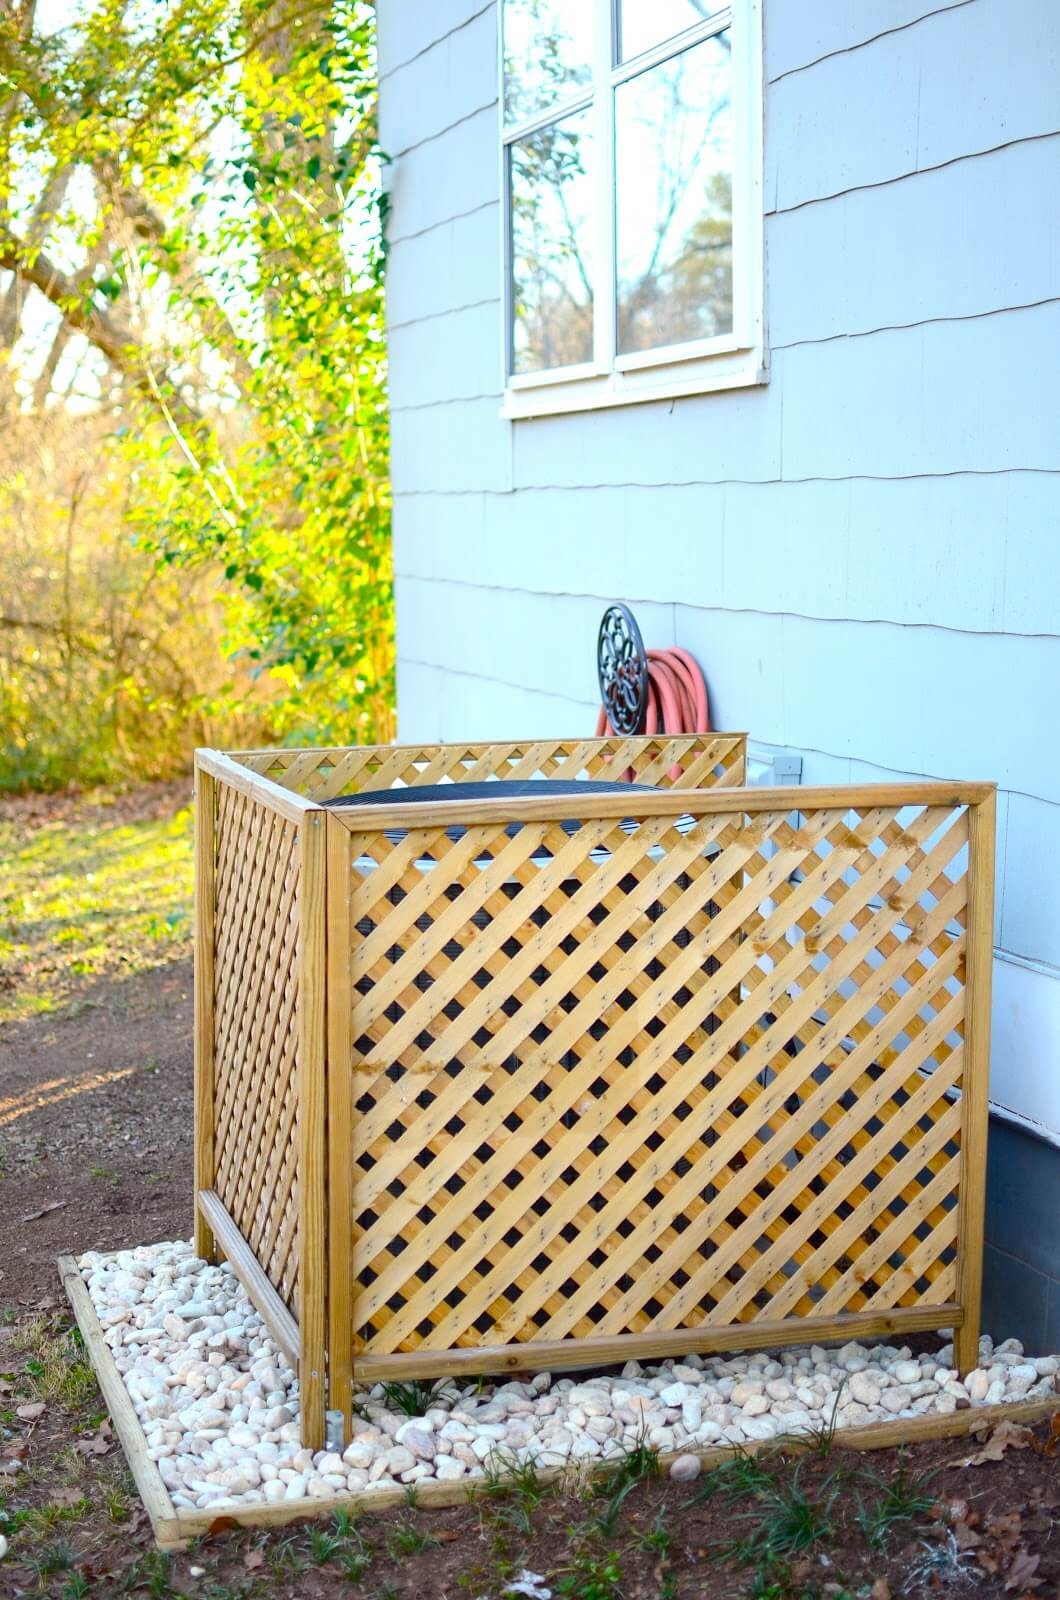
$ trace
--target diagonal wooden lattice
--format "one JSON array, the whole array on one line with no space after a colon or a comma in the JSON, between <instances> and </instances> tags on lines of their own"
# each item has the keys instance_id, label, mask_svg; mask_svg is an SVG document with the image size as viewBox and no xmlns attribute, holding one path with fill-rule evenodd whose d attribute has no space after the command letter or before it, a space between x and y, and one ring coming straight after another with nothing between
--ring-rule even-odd
<instances>
[{"instance_id":1,"label":"diagonal wooden lattice","mask_svg":"<svg viewBox=\"0 0 1060 1600\"><path fill-rule=\"evenodd\" d=\"M481 781L489 778L622 779L659 787L700 788L742 784L746 775L746 736L739 734L708 734L704 735L525 741L479 744L421 745L239 752L234 758L243 766L314 802L325 802L341 794L452 781Z\"/></svg>"},{"instance_id":2,"label":"diagonal wooden lattice","mask_svg":"<svg viewBox=\"0 0 1060 1600\"><path fill-rule=\"evenodd\" d=\"M298 1272L297 1075L298 899L299 840L297 824L222 783L217 790L214 932L214 1131L216 1191L275 1289L289 1308L295 1307Z\"/></svg>"},{"instance_id":3,"label":"diagonal wooden lattice","mask_svg":"<svg viewBox=\"0 0 1060 1600\"><path fill-rule=\"evenodd\" d=\"M692 816L401 826L346 816L353 928L348 959L351 1059L329 1069L352 1072L352 1266L355 1348L364 1356L651 1333L811 1316L944 1306L957 1298L957 1234L960 1197L968 830L964 806L812 804L803 812L696 805Z\"/></svg>"}]
</instances>

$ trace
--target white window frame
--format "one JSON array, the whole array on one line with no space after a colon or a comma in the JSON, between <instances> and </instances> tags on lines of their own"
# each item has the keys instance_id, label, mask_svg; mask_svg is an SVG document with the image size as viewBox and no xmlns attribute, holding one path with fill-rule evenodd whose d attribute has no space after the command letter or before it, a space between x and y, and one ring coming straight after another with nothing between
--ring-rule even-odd
<instances>
[{"instance_id":1,"label":"white window frame","mask_svg":"<svg viewBox=\"0 0 1060 1600\"><path fill-rule=\"evenodd\" d=\"M594 0L595 50L593 84L562 99L546 111L507 128L504 123L504 0L498 0L501 211L503 268L501 358L504 387L501 416L514 419L581 411L762 384L767 377L764 313L762 144L762 41L761 0L733 0L704 21L627 62L617 64L618 0ZM732 33L733 195L733 330L727 335L622 355L617 351L616 252L613 197L615 180L614 93L618 85L727 28ZM513 271L509 146L533 132L587 106L594 109L595 212L594 351L592 361L542 372L516 374L511 371Z\"/></svg>"}]
</instances>

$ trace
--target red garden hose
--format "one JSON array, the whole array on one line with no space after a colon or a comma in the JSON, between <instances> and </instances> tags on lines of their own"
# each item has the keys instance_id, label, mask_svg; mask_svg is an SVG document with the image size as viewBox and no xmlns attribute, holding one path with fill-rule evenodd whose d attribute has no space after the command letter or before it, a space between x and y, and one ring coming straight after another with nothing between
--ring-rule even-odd
<instances>
[{"instance_id":1,"label":"red garden hose","mask_svg":"<svg viewBox=\"0 0 1060 1600\"><path fill-rule=\"evenodd\" d=\"M644 734L685 734L711 731L707 686L697 662L687 651L674 647L666 649L648 649L648 690L643 729ZM606 712L601 706L596 728L596 737L615 736Z\"/></svg>"}]
</instances>

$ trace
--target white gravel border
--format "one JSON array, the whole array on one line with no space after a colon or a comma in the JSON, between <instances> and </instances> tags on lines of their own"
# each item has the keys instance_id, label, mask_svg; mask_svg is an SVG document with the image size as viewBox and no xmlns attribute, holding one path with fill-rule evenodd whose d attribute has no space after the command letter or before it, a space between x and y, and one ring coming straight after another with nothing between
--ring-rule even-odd
<instances>
[{"instance_id":1,"label":"white gravel border","mask_svg":"<svg viewBox=\"0 0 1060 1600\"><path fill-rule=\"evenodd\" d=\"M353 1443L342 1450L340 1416L328 1414L333 1447L314 1454L300 1445L297 1381L227 1263L215 1267L194 1256L190 1243L177 1240L110 1254L86 1252L77 1264L145 1435L149 1452L178 1511L333 1498L349 1493L484 1477L484 1464L532 1458L543 1468L618 1457L643 1438L666 1454L811 1432L834 1425L840 1428L955 1411L965 1407L1042 1399L1057 1392L1058 1357L1027 1358L1018 1341L980 1340L980 1366L960 1383L947 1344L930 1359L890 1346L797 1347L787 1350L625 1364L619 1376L538 1374L529 1382L448 1383L423 1415L410 1418L388 1407L381 1385L359 1391ZM699 1457L687 1453L670 1464L675 1479L697 1476Z\"/></svg>"}]
</instances>

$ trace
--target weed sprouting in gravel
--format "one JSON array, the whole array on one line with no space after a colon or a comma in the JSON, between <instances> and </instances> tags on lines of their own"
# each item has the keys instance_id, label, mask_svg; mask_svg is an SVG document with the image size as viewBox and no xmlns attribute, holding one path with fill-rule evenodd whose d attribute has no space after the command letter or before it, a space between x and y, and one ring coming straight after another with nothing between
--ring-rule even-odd
<instances>
[{"instance_id":1,"label":"weed sprouting in gravel","mask_svg":"<svg viewBox=\"0 0 1060 1600\"><path fill-rule=\"evenodd\" d=\"M387 1406L409 1418L421 1417L432 1407L450 1402L455 1394L451 1383L443 1379L432 1382L419 1379L413 1379L405 1382L384 1382L381 1386Z\"/></svg>"},{"instance_id":2,"label":"weed sprouting in gravel","mask_svg":"<svg viewBox=\"0 0 1060 1600\"><path fill-rule=\"evenodd\" d=\"M606 1481L615 1486L638 1483L659 1473L659 1452L655 1447L648 1443L646 1435L642 1432L621 1456L613 1458L616 1463L614 1474Z\"/></svg>"},{"instance_id":3,"label":"weed sprouting in gravel","mask_svg":"<svg viewBox=\"0 0 1060 1600\"><path fill-rule=\"evenodd\" d=\"M828 1458L832 1452L838 1427L838 1414L846 1379L839 1384L828 1416L810 1427L800 1430L798 1434L791 1436L793 1442L824 1458Z\"/></svg>"}]
</instances>

